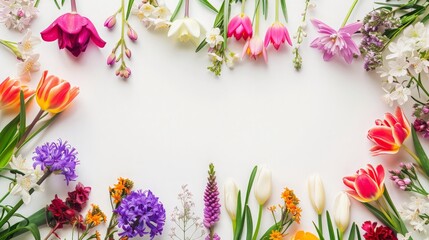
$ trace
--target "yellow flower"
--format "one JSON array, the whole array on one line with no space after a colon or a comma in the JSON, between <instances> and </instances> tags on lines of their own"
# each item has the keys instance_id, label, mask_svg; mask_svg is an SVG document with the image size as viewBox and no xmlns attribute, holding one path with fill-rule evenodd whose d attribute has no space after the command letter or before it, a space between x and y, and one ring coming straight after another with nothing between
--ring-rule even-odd
<instances>
[{"instance_id":1,"label":"yellow flower","mask_svg":"<svg viewBox=\"0 0 429 240\"><path fill-rule=\"evenodd\" d=\"M98 225L102 222L106 222L106 216L97 205L92 204L92 209L89 210L87 214L85 219L85 223L91 227L94 227Z\"/></svg>"},{"instance_id":2,"label":"yellow flower","mask_svg":"<svg viewBox=\"0 0 429 240\"><path fill-rule=\"evenodd\" d=\"M97 230L95 233L95 239L97 240L101 240L101 236L99 232Z\"/></svg>"},{"instance_id":3,"label":"yellow flower","mask_svg":"<svg viewBox=\"0 0 429 240\"><path fill-rule=\"evenodd\" d=\"M320 239L313 234L309 232L305 232L301 230L301 231L296 232L296 234L290 239L293 240L318 240Z\"/></svg>"},{"instance_id":4,"label":"yellow flower","mask_svg":"<svg viewBox=\"0 0 429 240\"><path fill-rule=\"evenodd\" d=\"M118 178L118 183L113 185L113 187L109 187L109 189L110 195L113 200L115 204L119 203L122 199L124 197L130 193L133 186L133 182L131 180L124 178Z\"/></svg>"},{"instance_id":5,"label":"yellow flower","mask_svg":"<svg viewBox=\"0 0 429 240\"><path fill-rule=\"evenodd\" d=\"M277 230L272 230L272 232L271 232L269 240L281 240L283 239L283 235Z\"/></svg>"},{"instance_id":6,"label":"yellow flower","mask_svg":"<svg viewBox=\"0 0 429 240\"><path fill-rule=\"evenodd\" d=\"M272 212L273 214L276 210L276 206L275 205L271 205L273 206L268 207L268 210Z\"/></svg>"}]
</instances>

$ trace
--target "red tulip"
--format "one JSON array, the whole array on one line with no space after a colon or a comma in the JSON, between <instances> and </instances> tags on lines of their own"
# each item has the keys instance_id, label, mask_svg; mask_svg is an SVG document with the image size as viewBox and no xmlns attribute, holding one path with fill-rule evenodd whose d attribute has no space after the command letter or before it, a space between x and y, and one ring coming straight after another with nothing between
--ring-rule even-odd
<instances>
[{"instance_id":1,"label":"red tulip","mask_svg":"<svg viewBox=\"0 0 429 240\"><path fill-rule=\"evenodd\" d=\"M372 128L368 131L368 139L377 144L370 149L373 155L388 154L393 154L397 153L405 140L409 135L411 131L410 124L401 109L402 108L397 107L395 111L395 115L388 113L385 114L385 120L376 119L376 126Z\"/></svg>"},{"instance_id":2,"label":"red tulip","mask_svg":"<svg viewBox=\"0 0 429 240\"><path fill-rule=\"evenodd\" d=\"M87 18L80 15L76 13L68 13L59 17L47 28L41 32L42 39L49 42L54 41L58 39L58 44L60 49L67 48L76 58L80 53L85 51L90 39L99 47L101 48L105 46L106 42L102 40L98 34L96 29L92 22Z\"/></svg>"},{"instance_id":3,"label":"red tulip","mask_svg":"<svg viewBox=\"0 0 429 240\"><path fill-rule=\"evenodd\" d=\"M15 110L19 109L20 103L20 91L23 91L24 95L24 99L26 100L31 96L33 95L35 91L34 90L30 90L27 86L21 84L18 80L14 79L10 79L8 76L1 84L0 82L0 110Z\"/></svg>"},{"instance_id":4,"label":"red tulip","mask_svg":"<svg viewBox=\"0 0 429 240\"><path fill-rule=\"evenodd\" d=\"M376 200L383 195L384 189L384 185L385 171L382 165L378 165L375 169L372 165L368 164L366 169L362 169L358 170L354 176L344 177L342 182L349 188L346 192L357 200L361 202L370 202Z\"/></svg>"}]
</instances>

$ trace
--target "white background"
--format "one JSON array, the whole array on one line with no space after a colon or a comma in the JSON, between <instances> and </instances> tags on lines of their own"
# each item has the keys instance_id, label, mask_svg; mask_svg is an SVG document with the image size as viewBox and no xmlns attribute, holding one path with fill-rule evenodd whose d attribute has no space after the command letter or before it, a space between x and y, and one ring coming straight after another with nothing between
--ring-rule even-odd
<instances>
[{"instance_id":1,"label":"white background","mask_svg":"<svg viewBox=\"0 0 429 240\"><path fill-rule=\"evenodd\" d=\"M390 160L386 157L371 157L368 149L372 146L365 136L375 119L392 110L381 99L382 92L377 75L365 73L361 58L349 65L339 58L324 63L321 52L309 47L309 43L318 35L310 23L307 28L308 35L300 50L304 61L302 70L298 72L293 69L291 48L283 46L278 53L270 46L268 52L268 65L261 59L256 61L246 58L231 71L225 67L221 77L216 77L205 69L210 63L205 51L195 54L192 44L182 44L166 37L166 32L148 31L135 17L131 17L130 23L139 35L138 42L129 45L133 55L129 65L133 75L127 80L118 79L106 64L106 59L119 37L119 24L111 32L103 27L104 20L119 8L121 1L81 1L77 0L78 13L90 18L96 26L100 35L108 44L101 50L91 43L86 52L77 59L65 50L58 50L57 42L43 43L35 50L40 53L41 71L37 72L29 84L35 88L43 69L80 87L80 93L70 108L47 130L21 151L31 162L32 152L37 145L60 138L69 142L79 151L78 181L92 188L90 203L96 203L110 216L108 188L119 177L126 177L135 181L135 189L151 189L163 202L167 212L167 219L162 239L167 239L171 224L170 215L174 207L180 204L177 198L181 185L188 184L196 203L195 212L202 216L203 196L209 163L214 162L223 205L223 181L232 176L244 192L253 165L267 164L273 172L273 194L266 206L281 203L280 194L284 187L294 189L303 207L302 225L291 227L290 233L297 229L315 232L311 222L316 220L316 215L310 205L307 193L306 178L317 172L323 178L327 195L327 208L331 209L335 194L344 189L342 177L350 175L368 163L376 164L383 163L390 170L397 160ZM339 27L352 1L325 0L316 3L317 7L310 11L310 17L320 19L335 28ZM66 188L62 176L52 176L44 184L46 193L35 193L31 206L23 207L21 212L29 214L50 202L56 193L64 199L67 192L74 188L75 182ZM32 23L33 34L37 35L60 15L69 11L68 0L62 10L57 10L52 1L41 0L39 16ZM196 1L191 1L191 17L197 18L209 30L215 15ZM304 5L303 1L288 1L290 35L294 34L299 23ZM17 62L6 49L1 48L0 78L15 75ZM223 239L231 239L232 231L229 218L222 206L221 220L215 229ZM373 219L365 209L352 200L352 217L360 225L364 220ZM349 21L361 19L373 6L372 1L361 1ZM0 38L19 41L23 35L0 26ZM272 23L274 2L270 3L270 19L261 23L261 34ZM261 233L273 223L269 213L265 210ZM386 180L389 190L396 199L405 197ZM243 42L236 44L232 38L230 47L240 55ZM257 208L252 192L250 204L256 219ZM253 12L253 2L249 1L246 11L250 16ZM59 231L62 237L72 238L69 231ZM0 122L2 127L10 116L2 115ZM167 5L173 10L177 1L168 1ZM232 16L239 12L239 6L234 5ZM218 7L221 2L214 0L212 4ZM37 111L37 105L33 103L32 112ZM49 230L44 227L42 235ZM32 239L28 234L24 239Z\"/></svg>"}]
</instances>

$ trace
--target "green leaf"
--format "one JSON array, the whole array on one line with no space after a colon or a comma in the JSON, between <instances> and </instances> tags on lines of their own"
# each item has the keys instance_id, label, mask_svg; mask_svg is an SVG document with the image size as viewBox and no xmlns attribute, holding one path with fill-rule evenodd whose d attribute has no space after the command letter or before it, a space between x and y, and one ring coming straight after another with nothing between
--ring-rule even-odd
<instances>
[{"instance_id":1,"label":"green leaf","mask_svg":"<svg viewBox=\"0 0 429 240\"><path fill-rule=\"evenodd\" d=\"M335 240L335 233L333 227L333 226L330 215L328 211L326 211L326 216L328 228L329 234L331 240Z\"/></svg>"},{"instance_id":2,"label":"green leaf","mask_svg":"<svg viewBox=\"0 0 429 240\"><path fill-rule=\"evenodd\" d=\"M211 3L207 1L209 0L199 0L201 3L213 11L217 13L218 13L218 10L214 7L212 6L214 5L210 4Z\"/></svg>"},{"instance_id":3,"label":"green leaf","mask_svg":"<svg viewBox=\"0 0 429 240\"><path fill-rule=\"evenodd\" d=\"M283 15L287 24L288 21L288 17L287 10L286 0L280 0L282 11Z\"/></svg>"},{"instance_id":4,"label":"green leaf","mask_svg":"<svg viewBox=\"0 0 429 240\"><path fill-rule=\"evenodd\" d=\"M224 40L223 43L223 47L225 51L227 48L227 38L228 26L230 14L230 1L228 0L224 0L224 5L223 28L224 28L223 35Z\"/></svg>"},{"instance_id":5,"label":"green leaf","mask_svg":"<svg viewBox=\"0 0 429 240\"><path fill-rule=\"evenodd\" d=\"M382 212L370 204L368 203L363 203L366 208L378 219L385 225L394 230L396 230L396 228L386 217Z\"/></svg>"},{"instance_id":6,"label":"green leaf","mask_svg":"<svg viewBox=\"0 0 429 240\"><path fill-rule=\"evenodd\" d=\"M26 112L25 103L24 94L22 90L20 92L20 111L19 115L20 119L19 126L19 130L18 139L20 139L23 135L26 129Z\"/></svg>"},{"instance_id":7,"label":"green leaf","mask_svg":"<svg viewBox=\"0 0 429 240\"><path fill-rule=\"evenodd\" d=\"M247 225L247 231L246 240L252 240L253 228L253 222L251 213L250 209L246 204L245 209L247 217L246 221Z\"/></svg>"},{"instance_id":8,"label":"green leaf","mask_svg":"<svg viewBox=\"0 0 429 240\"><path fill-rule=\"evenodd\" d=\"M265 15L265 20L267 20L268 12L268 0L262 0L262 10L264 17Z\"/></svg>"},{"instance_id":9,"label":"green leaf","mask_svg":"<svg viewBox=\"0 0 429 240\"><path fill-rule=\"evenodd\" d=\"M126 15L126 19L127 21L129 17L131 12L134 1L135 0L129 0L128 3Z\"/></svg>"},{"instance_id":10,"label":"green leaf","mask_svg":"<svg viewBox=\"0 0 429 240\"><path fill-rule=\"evenodd\" d=\"M9 162L10 161L14 151L15 146L17 143L17 138L14 138L4 150L0 154L0 169L5 167Z\"/></svg>"},{"instance_id":11,"label":"green leaf","mask_svg":"<svg viewBox=\"0 0 429 240\"><path fill-rule=\"evenodd\" d=\"M263 235L260 240L269 240L271 232L274 230L279 228L280 227L280 223L279 223L272 225Z\"/></svg>"},{"instance_id":12,"label":"green leaf","mask_svg":"<svg viewBox=\"0 0 429 240\"><path fill-rule=\"evenodd\" d=\"M183 4L183 0L179 0L179 1L170 19L170 22L173 22L181 8L181 7Z\"/></svg>"},{"instance_id":13,"label":"green leaf","mask_svg":"<svg viewBox=\"0 0 429 240\"><path fill-rule=\"evenodd\" d=\"M411 127L412 137L414 145L414 148L417 156L420 160L419 164L425 174L425 175L429 177L429 160L420 142L416 132L413 125Z\"/></svg>"},{"instance_id":14,"label":"green leaf","mask_svg":"<svg viewBox=\"0 0 429 240\"><path fill-rule=\"evenodd\" d=\"M17 232L30 231L32 234L35 240L40 240L41 238L40 233L38 228L35 224L31 223L29 223L29 224L23 227L17 228L4 234L0 237L0 240L4 240L9 239L9 237L13 235Z\"/></svg>"},{"instance_id":15,"label":"green leaf","mask_svg":"<svg viewBox=\"0 0 429 240\"><path fill-rule=\"evenodd\" d=\"M62 0L61 2L61 6L64 6L65 0Z\"/></svg>"},{"instance_id":16,"label":"green leaf","mask_svg":"<svg viewBox=\"0 0 429 240\"><path fill-rule=\"evenodd\" d=\"M59 4L58 4L57 0L54 0L54 2L57 8L60 9L61 9Z\"/></svg>"},{"instance_id":17,"label":"green leaf","mask_svg":"<svg viewBox=\"0 0 429 240\"><path fill-rule=\"evenodd\" d=\"M425 24L429 19L429 14L428 14L420 21Z\"/></svg>"},{"instance_id":18,"label":"green leaf","mask_svg":"<svg viewBox=\"0 0 429 240\"><path fill-rule=\"evenodd\" d=\"M320 240L324 240L324 237L322 232L313 221L313 224L315 228Z\"/></svg>"},{"instance_id":19,"label":"green leaf","mask_svg":"<svg viewBox=\"0 0 429 240\"><path fill-rule=\"evenodd\" d=\"M348 240L354 240L355 238L355 232L356 224L353 222L352 226L350 231Z\"/></svg>"},{"instance_id":20,"label":"green leaf","mask_svg":"<svg viewBox=\"0 0 429 240\"><path fill-rule=\"evenodd\" d=\"M247 206L250 193L251 190L253 185L254 179L256 175L257 170L257 166L256 165L253 169L251 174L249 180L247 187L246 195L244 205L243 205L245 209L246 205ZM237 221L237 231L236 240L237 240L241 239L241 235L243 230L246 212L244 208L240 221ZM241 198L240 201L240 208L238 208L238 203L236 208L241 210Z\"/></svg>"},{"instance_id":21,"label":"green leaf","mask_svg":"<svg viewBox=\"0 0 429 240\"><path fill-rule=\"evenodd\" d=\"M243 226L238 223L242 222L242 208L241 195L241 191L238 192L237 201L236 218L236 231L234 235L234 239L237 240L239 240L240 239L239 234L241 235L241 233Z\"/></svg>"},{"instance_id":22,"label":"green leaf","mask_svg":"<svg viewBox=\"0 0 429 240\"><path fill-rule=\"evenodd\" d=\"M359 227L356 226L356 233L358 240L362 240L361 237L361 236L360 232Z\"/></svg>"},{"instance_id":23,"label":"green leaf","mask_svg":"<svg viewBox=\"0 0 429 240\"><path fill-rule=\"evenodd\" d=\"M17 132L18 128L19 119L19 115L18 115L8 123L3 129L0 133L0 140L1 138L0 145L0 154L5 149Z\"/></svg>"},{"instance_id":24,"label":"green leaf","mask_svg":"<svg viewBox=\"0 0 429 240\"><path fill-rule=\"evenodd\" d=\"M207 45L207 42L205 41L205 37L200 43L196 49L195 52L198 52Z\"/></svg>"},{"instance_id":25,"label":"green leaf","mask_svg":"<svg viewBox=\"0 0 429 240\"><path fill-rule=\"evenodd\" d=\"M257 167L256 165L253 169L251 174L249 180L247 188L246 196L245 201L245 205L247 205L251 189L252 189L253 183L256 176L257 171Z\"/></svg>"}]
</instances>

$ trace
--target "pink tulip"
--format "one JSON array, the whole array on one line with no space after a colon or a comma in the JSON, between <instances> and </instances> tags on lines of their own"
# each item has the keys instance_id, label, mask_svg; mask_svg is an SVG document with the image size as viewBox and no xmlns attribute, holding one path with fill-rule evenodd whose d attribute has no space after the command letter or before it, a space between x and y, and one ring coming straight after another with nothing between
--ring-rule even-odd
<instances>
[{"instance_id":1,"label":"pink tulip","mask_svg":"<svg viewBox=\"0 0 429 240\"><path fill-rule=\"evenodd\" d=\"M271 27L269 27L266 33L265 37L264 46L268 47L269 43L273 43L272 44L277 51L283 43L284 44L286 40L287 42L290 46L292 46L292 42L289 35L287 28L281 23L279 22L274 22Z\"/></svg>"},{"instance_id":2,"label":"pink tulip","mask_svg":"<svg viewBox=\"0 0 429 240\"><path fill-rule=\"evenodd\" d=\"M366 169L359 169L355 175L343 178L343 183L349 188L346 192L357 200L361 202L370 202L376 200L383 195L384 189L384 185L385 171L382 165L378 165L375 169L372 165L368 164Z\"/></svg>"},{"instance_id":3,"label":"pink tulip","mask_svg":"<svg viewBox=\"0 0 429 240\"><path fill-rule=\"evenodd\" d=\"M375 145L370 150L373 155L388 154L393 154L397 153L405 140L409 136L411 132L410 124L406 118L400 107L397 107L394 115L390 113L386 113L384 120L376 119L376 126L372 128L368 131L368 139L372 141Z\"/></svg>"},{"instance_id":4,"label":"pink tulip","mask_svg":"<svg viewBox=\"0 0 429 240\"><path fill-rule=\"evenodd\" d=\"M323 52L323 58L326 62L332 59L334 55L338 54L342 56L347 63L351 63L354 55L359 56L360 52L357 46L353 41L351 37L355 32L359 30L363 23L358 22L347 25L341 28L337 31L332 28L319 20L314 19L310 21L318 30L318 32L323 35L319 37L312 42L310 46L313 48L317 48Z\"/></svg>"},{"instance_id":5,"label":"pink tulip","mask_svg":"<svg viewBox=\"0 0 429 240\"><path fill-rule=\"evenodd\" d=\"M240 14L231 19L228 25L228 29L227 36L230 37L234 35L236 39L236 40L240 40L242 37L245 41L246 40L250 37L252 37L253 33L252 24L250 18L243 13Z\"/></svg>"},{"instance_id":6,"label":"pink tulip","mask_svg":"<svg viewBox=\"0 0 429 240\"><path fill-rule=\"evenodd\" d=\"M49 42L54 41L58 39L58 44L60 49L67 48L76 58L82 51L83 53L86 49L90 39L99 47L101 48L105 46L106 42L101 39L96 30L95 27L89 19L80 15L76 13L68 13L59 17L47 28L41 32L42 39Z\"/></svg>"},{"instance_id":7,"label":"pink tulip","mask_svg":"<svg viewBox=\"0 0 429 240\"><path fill-rule=\"evenodd\" d=\"M259 56L262 55L263 55L265 62L267 62L267 58L266 49L263 42L258 36L255 36L247 40L246 44L244 46L242 54L242 59L246 53L251 57L255 59Z\"/></svg>"}]
</instances>

